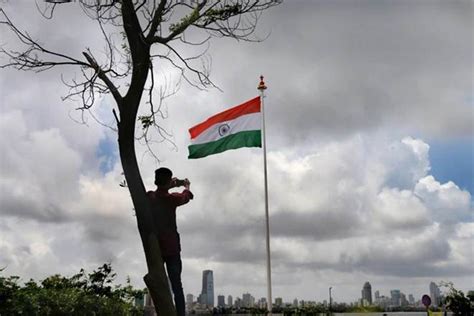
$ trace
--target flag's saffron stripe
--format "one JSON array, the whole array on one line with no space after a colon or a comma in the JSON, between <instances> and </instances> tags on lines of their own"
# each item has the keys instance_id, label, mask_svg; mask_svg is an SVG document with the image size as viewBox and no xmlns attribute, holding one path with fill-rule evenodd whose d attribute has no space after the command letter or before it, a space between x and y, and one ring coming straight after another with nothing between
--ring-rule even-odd
<instances>
[{"instance_id":1,"label":"flag's saffron stripe","mask_svg":"<svg viewBox=\"0 0 474 316\"><path fill-rule=\"evenodd\" d=\"M223 152L230 149L236 149L242 147L261 147L261 130L256 130L254 131L244 131L224 137L216 141L207 143L192 145L188 146L189 152L188 159L197 158L201 158L206 156Z\"/></svg>"},{"instance_id":2,"label":"flag's saffron stripe","mask_svg":"<svg viewBox=\"0 0 474 316\"><path fill-rule=\"evenodd\" d=\"M244 103L217 114L209 118L205 121L189 129L190 134L192 139L196 138L200 134L208 128L217 123L232 120L242 115L253 113L260 112L260 97L257 97Z\"/></svg>"},{"instance_id":3,"label":"flag's saffron stripe","mask_svg":"<svg viewBox=\"0 0 474 316\"><path fill-rule=\"evenodd\" d=\"M234 134L243 131L247 131L260 130L262 123L262 116L260 112L255 113L247 114L238 117L233 120L229 121L220 122L213 125L205 130L195 138L190 141L192 145L196 144L212 142L220 139L231 134ZM226 128L225 132L224 134L222 128Z\"/></svg>"}]
</instances>

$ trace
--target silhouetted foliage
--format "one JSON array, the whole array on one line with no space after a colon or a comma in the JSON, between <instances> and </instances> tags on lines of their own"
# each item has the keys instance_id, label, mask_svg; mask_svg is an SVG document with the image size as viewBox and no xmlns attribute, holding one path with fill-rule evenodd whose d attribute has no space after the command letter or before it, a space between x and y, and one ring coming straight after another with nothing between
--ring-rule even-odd
<instances>
[{"instance_id":1,"label":"silhouetted foliage","mask_svg":"<svg viewBox=\"0 0 474 316\"><path fill-rule=\"evenodd\" d=\"M143 297L145 291L133 289L128 278L125 286L112 284L116 274L114 273L110 264L105 264L88 275L83 269L71 277L65 277L58 274L50 276L38 283L31 279L22 285L18 276L0 277L0 315L102 315L143 315L143 308L134 306L134 299Z\"/></svg>"},{"instance_id":2,"label":"silhouetted foliage","mask_svg":"<svg viewBox=\"0 0 474 316\"><path fill-rule=\"evenodd\" d=\"M474 315L474 292L470 291L466 296L462 291L455 288L452 282L443 282L439 285L447 288L448 292L444 298L444 303L447 309L453 312L454 316L470 316Z\"/></svg>"}]
</instances>

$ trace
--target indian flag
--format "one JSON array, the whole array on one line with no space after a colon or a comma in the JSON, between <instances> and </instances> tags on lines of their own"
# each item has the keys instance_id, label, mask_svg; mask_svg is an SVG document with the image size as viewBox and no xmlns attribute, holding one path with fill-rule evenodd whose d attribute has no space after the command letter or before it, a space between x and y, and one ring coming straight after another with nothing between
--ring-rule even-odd
<instances>
[{"instance_id":1,"label":"indian flag","mask_svg":"<svg viewBox=\"0 0 474 316\"><path fill-rule=\"evenodd\" d=\"M261 147L261 129L262 119L260 101L259 96L244 103L217 114L209 118L205 121L189 129L192 144L188 146L189 152L188 159L201 158L210 155L220 153L231 149L235 149L243 147Z\"/></svg>"}]
</instances>

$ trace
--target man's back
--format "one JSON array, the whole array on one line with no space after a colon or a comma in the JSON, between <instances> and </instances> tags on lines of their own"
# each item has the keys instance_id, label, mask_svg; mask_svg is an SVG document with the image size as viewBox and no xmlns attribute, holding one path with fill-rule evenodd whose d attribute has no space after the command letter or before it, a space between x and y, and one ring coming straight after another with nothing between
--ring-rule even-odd
<instances>
[{"instance_id":1,"label":"man's back","mask_svg":"<svg viewBox=\"0 0 474 316\"><path fill-rule=\"evenodd\" d=\"M180 253L181 249L179 235L177 231L176 218L176 207L187 203L194 197L190 190L190 183L189 179L179 180L176 178L172 178L172 171L167 168L160 168L155 171L155 183L157 186L157 190L147 192L151 207L154 222L158 232L159 243L163 260L166 265L168 275L173 291L177 314L177 316L185 316L185 308L184 293L181 280L182 264ZM169 193L168 189L183 186L186 188L180 193Z\"/></svg>"},{"instance_id":2,"label":"man's back","mask_svg":"<svg viewBox=\"0 0 474 316\"><path fill-rule=\"evenodd\" d=\"M181 205L186 204L189 200L193 198L193 194L189 190L185 189L182 193L169 193L167 189L161 189L159 188L155 191L149 191L148 196L150 200L155 227L157 228L161 251L162 251L162 256L170 256L178 254L181 250L180 243L179 234L177 230L176 217L176 208Z\"/></svg>"}]
</instances>

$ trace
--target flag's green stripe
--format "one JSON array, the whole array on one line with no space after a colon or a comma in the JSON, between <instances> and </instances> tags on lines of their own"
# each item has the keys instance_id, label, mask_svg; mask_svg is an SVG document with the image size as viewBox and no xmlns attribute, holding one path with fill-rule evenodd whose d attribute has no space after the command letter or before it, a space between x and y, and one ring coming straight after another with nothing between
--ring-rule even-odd
<instances>
[{"instance_id":1,"label":"flag's green stripe","mask_svg":"<svg viewBox=\"0 0 474 316\"><path fill-rule=\"evenodd\" d=\"M240 148L241 147L261 147L261 130L254 130L252 131L244 131L233 134L222 138L216 141L200 144L192 145L188 146L189 152L189 159L197 158L201 158L210 155L220 153L227 150Z\"/></svg>"}]
</instances>

